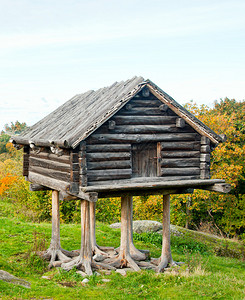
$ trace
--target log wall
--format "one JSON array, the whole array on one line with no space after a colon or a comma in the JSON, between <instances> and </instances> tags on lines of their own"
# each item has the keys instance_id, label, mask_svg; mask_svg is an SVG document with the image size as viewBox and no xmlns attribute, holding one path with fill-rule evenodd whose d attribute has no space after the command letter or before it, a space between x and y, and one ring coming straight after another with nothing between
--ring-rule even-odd
<instances>
[{"instance_id":1,"label":"log wall","mask_svg":"<svg viewBox=\"0 0 245 300\"><path fill-rule=\"evenodd\" d=\"M208 179L210 175L210 140L205 137L201 137L195 130L152 94L146 97L139 93L116 114L101 126L75 149L62 149L61 156L51 153L50 148L41 147L38 151L29 150L29 146L24 148L24 163L23 174L35 182L62 191L66 186L74 194L79 193L79 186L87 186L148 181L149 177L162 178L167 181L172 180L195 179ZM152 166L147 159L148 154L150 160L154 160ZM151 151L152 146L156 148L156 151Z\"/></svg>"},{"instance_id":2,"label":"log wall","mask_svg":"<svg viewBox=\"0 0 245 300\"><path fill-rule=\"evenodd\" d=\"M29 170L28 174L29 180L35 183L43 184L45 186L59 190L65 189L65 187L70 185L71 182L74 182L73 177L75 180L75 174L72 167L71 162L71 155L69 150L63 150L63 155L59 156L50 152L50 148L42 148L39 153L35 151L30 151L29 156ZM41 180L42 178L42 182L38 182Z\"/></svg>"},{"instance_id":3,"label":"log wall","mask_svg":"<svg viewBox=\"0 0 245 300\"><path fill-rule=\"evenodd\" d=\"M86 139L86 163L87 185L93 185L109 183L126 182L131 179L133 180L134 172L132 172L132 150L135 144L155 142L157 149L157 176L161 176L167 180L186 179L208 178L210 146L208 148L208 141L201 137L195 130L181 119L176 114L153 95L145 97L140 93L131 100L116 114L111 119L105 123L91 135Z\"/></svg>"}]
</instances>

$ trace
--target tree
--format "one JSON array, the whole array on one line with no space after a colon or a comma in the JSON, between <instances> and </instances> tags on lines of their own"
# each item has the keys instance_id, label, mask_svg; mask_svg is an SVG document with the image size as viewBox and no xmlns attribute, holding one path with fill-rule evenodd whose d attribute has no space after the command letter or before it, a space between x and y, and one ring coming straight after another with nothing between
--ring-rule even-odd
<instances>
[{"instance_id":1,"label":"tree","mask_svg":"<svg viewBox=\"0 0 245 300\"><path fill-rule=\"evenodd\" d=\"M10 135L14 135L19 134L24 131L24 130L28 128L26 123L25 122L21 123L18 121L17 120L14 124L12 121L10 125L6 124L5 125L4 127L6 134Z\"/></svg>"},{"instance_id":2,"label":"tree","mask_svg":"<svg viewBox=\"0 0 245 300\"><path fill-rule=\"evenodd\" d=\"M224 100L216 101L213 109L203 105L199 107L194 103L187 103L186 108L194 114L199 119L217 133L227 135L227 141L218 145L212 153L211 164L211 170L212 178L221 178L226 180L232 187L231 194L224 195L197 190L191 195L185 195L173 196L172 205L172 218L175 223L183 226L186 222L186 218L189 218L188 223L193 228L199 227L206 223L218 232L227 236L244 235L245 229L245 212L244 214L245 202L244 190L245 182L245 164L244 160L245 148L245 101L237 102L237 100L225 98ZM188 202L188 216L186 208Z\"/></svg>"}]
</instances>

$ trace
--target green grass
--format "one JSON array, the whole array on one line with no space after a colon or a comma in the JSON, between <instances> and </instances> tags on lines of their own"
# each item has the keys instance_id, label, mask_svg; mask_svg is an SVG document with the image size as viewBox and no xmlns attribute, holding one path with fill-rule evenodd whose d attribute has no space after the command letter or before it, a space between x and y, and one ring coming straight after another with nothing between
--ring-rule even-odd
<instances>
[{"instance_id":1,"label":"green grass","mask_svg":"<svg viewBox=\"0 0 245 300\"><path fill-rule=\"evenodd\" d=\"M48 247L51 235L51 224L45 223L28 223L12 217L6 217L0 216L0 269L31 282L31 289L0 281L0 299L245 299L244 289L245 283L245 266L242 254L242 246L237 242L212 239L191 231L182 236L172 238L172 250L173 258L177 261L185 261L184 265L179 268L174 268L167 273L157 274L151 271L130 272L124 277L114 272L110 275L92 276L88 284L84 285L80 282L84 279L74 271L67 272L57 269L47 270L47 263L42 261L33 251L42 250ZM61 224L61 233L62 247L68 250L80 249L80 226L72 224ZM136 247L143 249L149 249L153 258L161 255L161 236L154 234L134 235ZM120 240L120 230L114 230L99 222L97 229L97 243L106 246L119 246ZM107 278L111 281L107 283L102 282L102 278ZM43 275L49 276L49 280L41 278ZM224 250L217 252L214 248L218 248Z\"/></svg>"}]
</instances>

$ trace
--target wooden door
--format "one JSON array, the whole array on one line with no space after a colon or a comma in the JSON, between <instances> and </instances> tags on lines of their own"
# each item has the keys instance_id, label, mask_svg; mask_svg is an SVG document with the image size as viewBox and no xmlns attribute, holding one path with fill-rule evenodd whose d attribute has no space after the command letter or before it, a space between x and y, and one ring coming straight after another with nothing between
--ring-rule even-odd
<instances>
[{"instance_id":1,"label":"wooden door","mask_svg":"<svg viewBox=\"0 0 245 300\"><path fill-rule=\"evenodd\" d=\"M132 161L133 177L154 177L158 176L158 168L157 147L157 143L141 143L137 144L133 144L132 147Z\"/></svg>"}]
</instances>

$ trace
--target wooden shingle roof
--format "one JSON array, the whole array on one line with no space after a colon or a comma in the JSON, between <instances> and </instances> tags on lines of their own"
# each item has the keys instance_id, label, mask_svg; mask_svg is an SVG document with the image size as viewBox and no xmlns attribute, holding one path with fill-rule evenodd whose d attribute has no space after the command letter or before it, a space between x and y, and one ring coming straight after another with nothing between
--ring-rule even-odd
<instances>
[{"instance_id":1,"label":"wooden shingle roof","mask_svg":"<svg viewBox=\"0 0 245 300\"><path fill-rule=\"evenodd\" d=\"M20 135L12 137L14 143L27 145L31 142L37 145L56 145L69 148L76 148L79 143L86 138L119 110L142 89L147 86L154 95L160 100L167 105L178 115L182 118L199 133L206 136L215 144L223 141L221 137L214 132L180 105L172 98L152 82L141 77L135 77L126 81L116 82L110 86L95 91L91 90L82 94L78 94L41 120Z\"/></svg>"}]
</instances>

